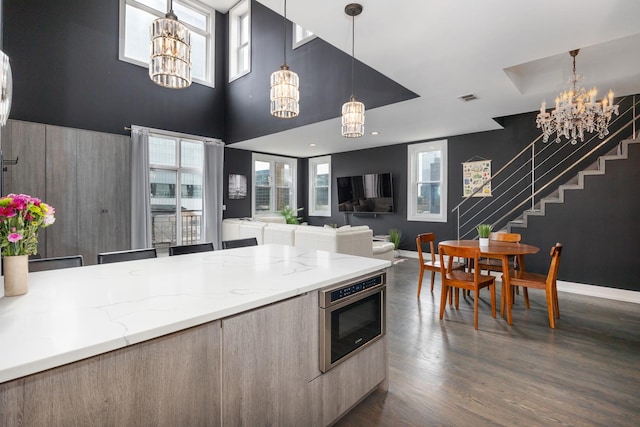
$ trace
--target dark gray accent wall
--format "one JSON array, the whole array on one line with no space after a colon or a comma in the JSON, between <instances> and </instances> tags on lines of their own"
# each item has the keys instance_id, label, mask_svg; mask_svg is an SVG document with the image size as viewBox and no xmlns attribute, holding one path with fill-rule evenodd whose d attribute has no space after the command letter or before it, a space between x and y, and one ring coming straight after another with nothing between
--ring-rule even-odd
<instances>
[{"instance_id":1,"label":"dark gray accent wall","mask_svg":"<svg viewBox=\"0 0 640 427\"><path fill-rule=\"evenodd\" d=\"M585 189L565 192L564 204L547 205L545 217L529 217L527 229L513 229L522 234L523 241L540 247L542 252L526 259L527 267L539 271L549 269L549 251L556 241L563 244L559 279L573 282L602 285L616 288L640 291L636 273L640 255L638 244L640 240L640 199L637 195L637 186L640 181L640 146L632 143L629 147L629 160L607 161L605 176L585 176Z\"/></svg>"},{"instance_id":2,"label":"dark gray accent wall","mask_svg":"<svg viewBox=\"0 0 640 427\"><path fill-rule=\"evenodd\" d=\"M291 49L292 24L287 22L287 62L291 70L296 72L300 79L300 114L297 118L285 120L271 117L269 91L271 73L279 69L283 62L283 17L254 0L251 4L252 10L252 57L251 72L228 85L227 102L226 143L233 143L340 116L342 104L348 101L351 94L351 56L318 38L313 40L294 50ZM365 104L368 110L381 106L414 98L419 96L358 61L355 61L354 93L357 99ZM357 35L356 31L356 58L357 54Z\"/></svg>"},{"instance_id":3,"label":"dark gray accent wall","mask_svg":"<svg viewBox=\"0 0 640 427\"><path fill-rule=\"evenodd\" d=\"M223 198L226 209L223 213L223 218L236 218L251 217L252 178L252 154L250 151L234 149L227 147L224 153L224 183ZM247 176L247 198L230 200L228 196L229 174L237 174Z\"/></svg>"},{"instance_id":4,"label":"dark gray accent wall","mask_svg":"<svg viewBox=\"0 0 640 427\"><path fill-rule=\"evenodd\" d=\"M225 153L223 199L226 209L222 216L225 218L238 218L251 217L252 179L252 152L244 150L235 149L231 147L225 147ZM298 206L306 208L298 214L306 221L307 217L306 207L307 205L307 172L308 163L306 159L298 159L297 166L297 181L298 185L296 194ZM230 200L228 197L228 190L229 174L238 174L247 176L247 198Z\"/></svg>"},{"instance_id":5,"label":"dark gray accent wall","mask_svg":"<svg viewBox=\"0 0 640 427\"><path fill-rule=\"evenodd\" d=\"M608 163L606 176L587 177L585 190L568 192L565 204L548 207L546 217L529 219L529 228L512 230L522 234L523 241L542 248L538 254L526 256L527 270L546 274L549 266L549 249L557 242L563 243L564 247L559 274L559 280L640 291L634 272L638 257L637 243L640 239L640 199L634 196L640 177L640 147L632 144L630 159ZM368 173L392 172L395 201L395 214L359 215L338 213L337 200L332 198L332 217L306 217L310 224L367 225L377 234L387 234L389 228L399 228L404 236L400 248L415 251L415 238L420 232L435 232L438 240L456 239L456 217L449 211L447 223L407 221L407 143L373 149L332 154L332 190L336 195L336 177ZM448 137L448 205L450 210L462 200L462 170L461 163L477 156L492 160L494 173L541 133L535 126L535 112L500 119L505 128L501 130ZM241 150L226 149L226 158L239 160L235 168L241 168L240 162L247 161L246 169L250 175L250 154L241 154ZM251 216L249 200L245 211L241 207L236 211L227 210L226 217ZM302 179L305 194L299 206L306 206L307 178ZM549 142L551 151L557 146ZM627 138L631 131L622 134Z\"/></svg>"},{"instance_id":6,"label":"dark gray accent wall","mask_svg":"<svg viewBox=\"0 0 640 427\"><path fill-rule=\"evenodd\" d=\"M11 60L14 82L13 103L10 118L15 119L125 135L124 127L134 124L212 137L224 138L224 96L225 88L224 55L220 54L226 50L226 16L216 13L216 89L195 83L186 89L174 90L160 87L149 80L148 69L118 60L119 30L119 1L63 0L51 1L29 0L6 0L4 4L3 22L4 47Z\"/></svg>"}]
</instances>

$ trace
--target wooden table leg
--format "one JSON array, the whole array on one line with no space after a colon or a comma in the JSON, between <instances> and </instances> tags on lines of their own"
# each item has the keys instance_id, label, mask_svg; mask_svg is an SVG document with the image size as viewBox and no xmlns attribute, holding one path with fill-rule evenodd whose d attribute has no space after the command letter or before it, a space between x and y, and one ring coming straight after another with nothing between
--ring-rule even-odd
<instances>
[{"instance_id":1,"label":"wooden table leg","mask_svg":"<svg viewBox=\"0 0 640 427\"><path fill-rule=\"evenodd\" d=\"M501 299L506 302L507 321L510 326L512 323L512 312L511 314L512 298L509 277L509 267L508 256L502 256L503 280L503 295Z\"/></svg>"}]
</instances>

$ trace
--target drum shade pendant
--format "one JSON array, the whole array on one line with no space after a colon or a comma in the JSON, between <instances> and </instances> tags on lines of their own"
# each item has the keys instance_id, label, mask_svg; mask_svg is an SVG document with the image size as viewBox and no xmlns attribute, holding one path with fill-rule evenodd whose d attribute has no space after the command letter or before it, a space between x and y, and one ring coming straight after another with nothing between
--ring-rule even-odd
<instances>
[{"instance_id":1,"label":"drum shade pendant","mask_svg":"<svg viewBox=\"0 0 640 427\"><path fill-rule=\"evenodd\" d=\"M7 122L10 112L12 97L12 74L8 56L0 50L0 126L4 126Z\"/></svg>"},{"instance_id":2,"label":"drum shade pendant","mask_svg":"<svg viewBox=\"0 0 640 427\"><path fill-rule=\"evenodd\" d=\"M149 76L153 82L163 87L177 89L189 87L191 83L191 58L190 33L187 27L179 21L173 11L171 2L169 11L164 18L157 18L151 25L151 54L149 66Z\"/></svg>"},{"instance_id":3,"label":"drum shade pendant","mask_svg":"<svg viewBox=\"0 0 640 427\"><path fill-rule=\"evenodd\" d=\"M284 13L283 17L284 29L284 62L280 69L271 74L270 105L270 112L274 117L287 119L299 116L299 79L296 73L290 70L286 62L286 0L284 2Z\"/></svg>"},{"instance_id":4,"label":"drum shade pendant","mask_svg":"<svg viewBox=\"0 0 640 427\"><path fill-rule=\"evenodd\" d=\"M595 86L589 91L582 87L578 88L577 84L581 77L576 72L576 60L579 50L573 50L569 52L573 60L573 71L570 89L560 94L555 100L555 109L550 113L546 113L546 104L544 100L536 119L537 128L541 128L543 132L543 141L547 142L550 136L555 133L556 137L555 141L559 143L561 135L575 145L578 139L583 142L585 132L590 133L597 132L599 138L603 139L609 132L608 127L613 114L618 115L618 105L614 105L614 93L610 90L607 96L600 102L596 102L597 90Z\"/></svg>"},{"instance_id":5,"label":"drum shade pendant","mask_svg":"<svg viewBox=\"0 0 640 427\"><path fill-rule=\"evenodd\" d=\"M362 5L354 3L345 6L345 13L352 17L352 52L351 75L351 98L342 107L342 136L349 138L363 137L364 133L365 107L363 103L356 100L353 94L354 78L354 56L355 34L355 16L359 15L363 9Z\"/></svg>"}]
</instances>

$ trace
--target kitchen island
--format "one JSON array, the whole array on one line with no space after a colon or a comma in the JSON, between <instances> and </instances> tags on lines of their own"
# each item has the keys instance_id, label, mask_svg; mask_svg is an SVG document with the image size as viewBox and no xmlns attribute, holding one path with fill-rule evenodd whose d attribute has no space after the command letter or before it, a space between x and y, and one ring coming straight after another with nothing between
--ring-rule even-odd
<instances>
[{"instance_id":1,"label":"kitchen island","mask_svg":"<svg viewBox=\"0 0 640 427\"><path fill-rule=\"evenodd\" d=\"M324 425L332 422L387 379L386 337L323 375L318 366L318 289L388 268L389 261L276 245L262 246L29 274L29 293L20 297L0 297L0 425Z\"/></svg>"}]
</instances>

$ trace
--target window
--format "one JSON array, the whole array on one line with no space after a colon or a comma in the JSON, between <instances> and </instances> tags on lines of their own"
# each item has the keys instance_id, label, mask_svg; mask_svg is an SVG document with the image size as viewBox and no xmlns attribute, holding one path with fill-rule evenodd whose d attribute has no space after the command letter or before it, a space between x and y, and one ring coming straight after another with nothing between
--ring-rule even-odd
<instances>
[{"instance_id":1,"label":"window","mask_svg":"<svg viewBox=\"0 0 640 427\"><path fill-rule=\"evenodd\" d=\"M331 155L309 159L309 216L331 216Z\"/></svg>"},{"instance_id":2,"label":"window","mask_svg":"<svg viewBox=\"0 0 640 427\"><path fill-rule=\"evenodd\" d=\"M203 205L202 194L202 172L204 152L203 142L154 133L149 135L150 190L151 194L152 238L152 243L159 251L168 250L168 246L196 243L201 241L201 230Z\"/></svg>"},{"instance_id":3,"label":"window","mask_svg":"<svg viewBox=\"0 0 640 427\"><path fill-rule=\"evenodd\" d=\"M251 18L250 1L243 0L231 9L229 13L229 80L230 82L250 72L251 64L251 49L250 45L251 37Z\"/></svg>"},{"instance_id":4,"label":"window","mask_svg":"<svg viewBox=\"0 0 640 427\"><path fill-rule=\"evenodd\" d=\"M317 37L314 33L310 31L295 23L293 23L293 27L292 31L293 35L292 42L292 48L295 49Z\"/></svg>"},{"instance_id":5,"label":"window","mask_svg":"<svg viewBox=\"0 0 640 427\"><path fill-rule=\"evenodd\" d=\"M150 27L153 20L165 16L170 6L170 0L120 0L120 30L119 59L128 62L144 67L148 67L150 51ZM213 70L214 58L214 33L215 11L194 0L173 0L173 9L179 20L188 27L191 33L191 58L192 64L191 73L193 81L213 87L214 83L214 74Z\"/></svg>"},{"instance_id":6,"label":"window","mask_svg":"<svg viewBox=\"0 0 640 427\"><path fill-rule=\"evenodd\" d=\"M253 153L252 162L253 167L252 174L253 178L252 187L253 190L252 211L253 216L268 215L275 214L283 209L287 205L295 209L297 205L296 195L297 159L289 158Z\"/></svg>"},{"instance_id":7,"label":"window","mask_svg":"<svg viewBox=\"0 0 640 427\"><path fill-rule=\"evenodd\" d=\"M416 221L447 222L447 140L441 140L424 143L408 145L408 193L407 220Z\"/></svg>"}]
</instances>

